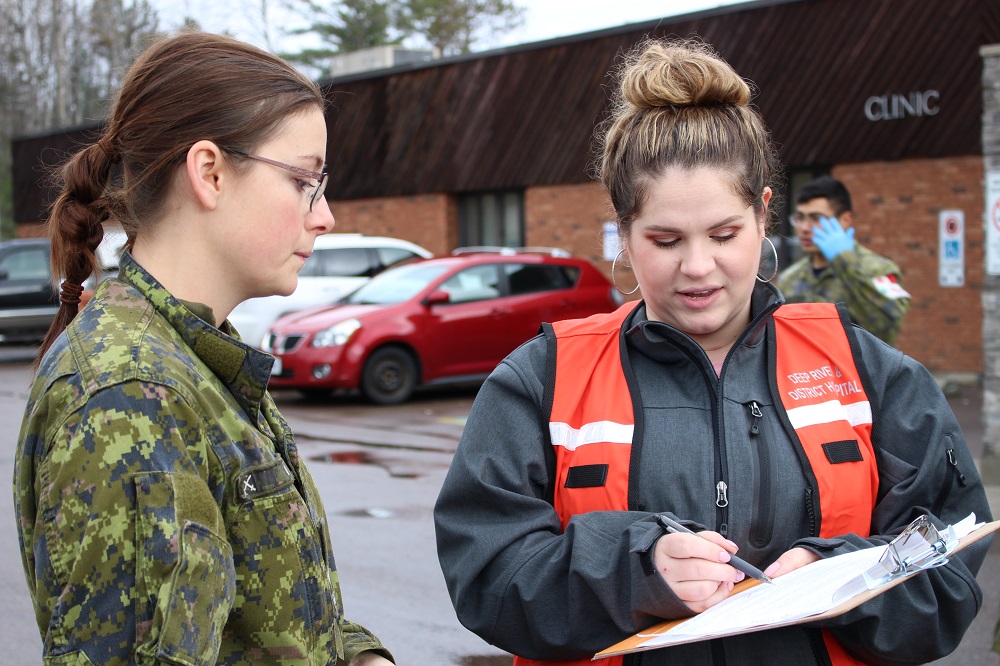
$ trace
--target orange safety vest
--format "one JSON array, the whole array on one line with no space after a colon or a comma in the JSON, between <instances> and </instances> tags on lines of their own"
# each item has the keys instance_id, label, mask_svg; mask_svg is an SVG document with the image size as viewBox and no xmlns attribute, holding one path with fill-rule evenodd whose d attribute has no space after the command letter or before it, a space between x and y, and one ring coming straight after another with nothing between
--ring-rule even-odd
<instances>
[{"instance_id":1,"label":"orange safety vest","mask_svg":"<svg viewBox=\"0 0 1000 666\"><path fill-rule=\"evenodd\" d=\"M833 304L799 304L781 306L773 316L776 350L776 385L787 419L810 465L806 472L818 494L818 536L828 538L851 532L868 537L879 481L872 438L872 412L847 332L848 320ZM622 358L625 353L620 326L636 305L630 302L612 313L552 324L556 345L555 378L549 428L556 462L553 504L564 529L573 515L594 511L629 510L629 479L634 422L633 398L626 380ZM825 629L822 637L833 664L858 664ZM515 657L514 666L583 666L592 660L541 661ZM622 656L606 659L608 666L621 666Z\"/></svg>"}]
</instances>

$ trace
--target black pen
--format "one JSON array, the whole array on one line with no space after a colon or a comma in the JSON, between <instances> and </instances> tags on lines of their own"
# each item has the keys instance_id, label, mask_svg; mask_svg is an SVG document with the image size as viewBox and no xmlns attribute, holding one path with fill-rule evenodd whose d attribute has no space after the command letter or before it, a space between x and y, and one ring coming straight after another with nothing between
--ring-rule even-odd
<instances>
[{"instance_id":1,"label":"black pen","mask_svg":"<svg viewBox=\"0 0 1000 666\"><path fill-rule=\"evenodd\" d=\"M727 563L752 578L765 583L773 584L773 580L771 579L760 570L737 556L730 554L730 561ZM693 531L679 523L663 515L657 514L657 521L669 532L676 532L694 535L704 539L701 535Z\"/></svg>"}]
</instances>

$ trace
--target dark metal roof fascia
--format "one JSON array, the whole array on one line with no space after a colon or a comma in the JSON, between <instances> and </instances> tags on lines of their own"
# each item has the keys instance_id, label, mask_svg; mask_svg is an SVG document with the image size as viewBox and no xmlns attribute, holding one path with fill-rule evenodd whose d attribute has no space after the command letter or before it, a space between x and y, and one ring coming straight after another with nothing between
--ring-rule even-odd
<instances>
[{"instance_id":1,"label":"dark metal roof fascia","mask_svg":"<svg viewBox=\"0 0 1000 666\"><path fill-rule=\"evenodd\" d=\"M676 15L669 15L662 18L626 24L580 33L505 47L445 57L428 61L409 63L333 77L321 77L317 82L321 88L363 80L391 76L396 74L451 65L471 61L586 41L647 29L653 29L678 23L753 10L776 5L806 2L810 0L750 0L750 1L722 6Z\"/></svg>"}]
</instances>

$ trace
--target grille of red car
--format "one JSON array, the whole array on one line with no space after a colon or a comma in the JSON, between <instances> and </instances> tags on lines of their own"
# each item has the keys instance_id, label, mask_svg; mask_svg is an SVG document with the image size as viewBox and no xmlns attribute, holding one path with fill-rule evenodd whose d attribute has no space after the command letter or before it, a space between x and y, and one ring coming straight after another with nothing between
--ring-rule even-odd
<instances>
[{"instance_id":1,"label":"grille of red car","mask_svg":"<svg viewBox=\"0 0 1000 666\"><path fill-rule=\"evenodd\" d=\"M302 342L305 337L303 334L294 334L282 337L271 333L269 335L267 348L279 353L288 353L294 351Z\"/></svg>"}]
</instances>

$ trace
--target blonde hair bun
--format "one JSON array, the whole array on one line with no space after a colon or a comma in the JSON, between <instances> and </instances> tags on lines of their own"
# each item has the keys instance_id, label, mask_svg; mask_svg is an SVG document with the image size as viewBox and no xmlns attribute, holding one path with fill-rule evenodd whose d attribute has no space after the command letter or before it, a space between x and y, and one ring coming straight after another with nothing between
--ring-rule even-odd
<instances>
[{"instance_id":1,"label":"blonde hair bun","mask_svg":"<svg viewBox=\"0 0 1000 666\"><path fill-rule=\"evenodd\" d=\"M752 95L749 85L705 43L693 40L668 42L650 40L639 45L626 58L622 68L621 97L623 102L640 110L670 107L729 105L747 106Z\"/></svg>"}]
</instances>

